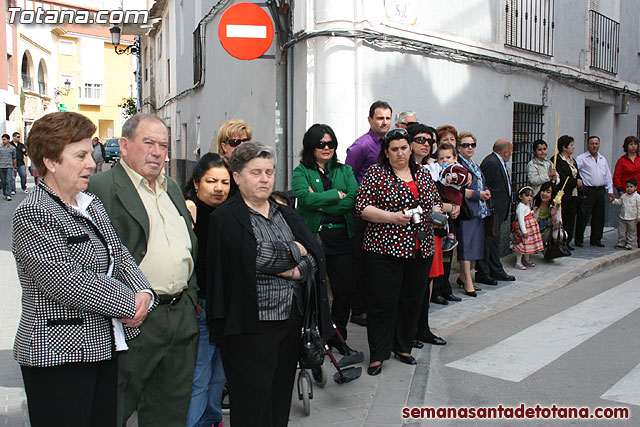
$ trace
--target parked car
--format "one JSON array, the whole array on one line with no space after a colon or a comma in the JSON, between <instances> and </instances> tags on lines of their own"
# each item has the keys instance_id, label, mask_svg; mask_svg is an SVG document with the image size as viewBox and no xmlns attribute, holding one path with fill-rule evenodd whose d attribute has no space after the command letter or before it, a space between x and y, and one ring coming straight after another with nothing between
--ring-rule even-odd
<instances>
[{"instance_id":1,"label":"parked car","mask_svg":"<svg viewBox=\"0 0 640 427\"><path fill-rule=\"evenodd\" d=\"M120 155L119 138L110 138L106 140L105 147L105 162L114 162L120 159Z\"/></svg>"}]
</instances>

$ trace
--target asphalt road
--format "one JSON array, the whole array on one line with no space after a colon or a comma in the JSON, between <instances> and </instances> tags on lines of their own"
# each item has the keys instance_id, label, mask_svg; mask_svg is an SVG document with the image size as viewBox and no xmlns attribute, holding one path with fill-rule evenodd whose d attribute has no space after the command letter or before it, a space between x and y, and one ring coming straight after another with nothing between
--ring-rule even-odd
<instances>
[{"instance_id":1,"label":"asphalt road","mask_svg":"<svg viewBox=\"0 0 640 427\"><path fill-rule=\"evenodd\" d=\"M640 321L640 264L639 260L554 291L447 336L449 345L439 348L433 347L426 360L421 360L423 368L436 374L427 375L425 401L429 407L518 407L523 403L529 407L542 406L603 408L624 407L630 410L630 420L598 420L594 419L565 421L549 419L534 420L532 425L556 425L560 423L587 425L640 425L640 342L638 330ZM474 419L465 423L472 425L513 425L522 421L505 419L491 421ZM437 420L436 425L460 425L461 420ZM414 389L421 386L414 381Z\"/></svg>"}]
</instances>

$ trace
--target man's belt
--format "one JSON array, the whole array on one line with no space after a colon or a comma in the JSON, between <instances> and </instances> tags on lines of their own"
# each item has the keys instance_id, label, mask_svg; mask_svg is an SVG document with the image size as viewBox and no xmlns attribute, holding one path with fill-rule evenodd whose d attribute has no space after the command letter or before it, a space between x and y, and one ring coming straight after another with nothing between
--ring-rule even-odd
<instances>
[{"instance_id":1,"label":"man's belt","mask_svg":"<svg viewBox=\"0 0 640 427\"><path fill-rule=\"evenodd\" d=\"M173 295L159 295L159 305L173 305L180 301L181 298L184 293L184 291L181 292Z\"/></svg>"}]
</instances>

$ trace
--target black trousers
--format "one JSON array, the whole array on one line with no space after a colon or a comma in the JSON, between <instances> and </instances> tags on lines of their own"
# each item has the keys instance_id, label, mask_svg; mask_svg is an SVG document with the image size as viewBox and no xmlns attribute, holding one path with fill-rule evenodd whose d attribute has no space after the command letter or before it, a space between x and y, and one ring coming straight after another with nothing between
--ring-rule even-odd
<instances>
[{"instance_id":1,"label":"black trousers","mask_svg":"<svg viewBox=\"0 0 640 427\"><path fill-rule=\"evenodd\" d=\"M51 367L35 367L21 366L22 373L28 404L30 422L32 427L64 426L69 427L115 427L117 423L117 362L115 358L111 360L89 363L72 363Z\"/></svg>"},{"instance_id":2,"label":"black trousers","mask_svg":"<svg viewBox=\"0 0 640 427\"><path fill-rule=\"evenodd\" d=\"M367 300L368 316L367 333L370 352L370 362L382 361L389 359L391 351L410 353L422 302L427 288L426 281L433 257L426 258L408 259L365 252L365 262L368 278Z\"/></svg>"},{"instance_id":3,"label":"black trousers","mask_svg":"<svg viewBox=\"0 0 640 427\"><path fill-rule=\"evenodd\" d=\"M568 236L567 242L571 242L574 235L576 235L575 231L576 227L576 218L578 211L578 197L576 196L567 200L563 200L561 205L562 213L561 215L562 217L563 226ZM579 240L578 243L582 243Z\"/></svg>"},{"instance_id":4,"label":"black trousers","mask_svg":"<svg viewBox=\"0 0 640 427\"><path fill-rule=\"evenodd\" d=\"M356 286L356 291L353 296L351 302L351 308L354 315L361 315L367 312L367 290L366 281L367 277L364 265L364 253L362 250L363 241L367 225L367 221L363 220L354 213L353 215L354 223L354 237L353 241L355 252L356 264L352 268L358 272L358 278Z\"/></svg>"},{"instance_id":5,"label":"black trousers","mask_svg":"<svg viewBox=\"0 0 640 427\"><path fill-rule=\"evenodd\" d=\"M219 345L228 385L231 410L231 425L235 427L287 427L300 344L302 319L295 306L295 301L291 316L288 320L278 321L260 321L261 332L257 334L242 334L229 336Z\"/></svg>"},{"instance_id":6,"label":"black trousers","mask_svg":"<svg viewBox=\"0 0 640 427\"><path fill-rule=\"evenodd\" d=\"M506 273L501 263L501 259L500 255L501 249L501 236L489 236L485 235L484 240L484 248L483 259L476 261L476 277L481 277L485 278L490 276L495 277L505 276ZM504 229L504 223L500 225L500 229Z\"/></svg>"},{"instance_id":7,"label":"black trousers","mask_svg":"<svg viewBox=\"0 0 640 427\"><path fill-rule=\"evenodd\" d=\"M351 252L338 255L326 255L327 269L327 274L329 278L333 299L331 310L332 319L344 339L347 340L347 324L349 320L352 299L357 292L360 272L355 267L357 263L353 249Z\"/></svg>"},{"instance_id":8,"label":"black trousers","mask_svg":"<svg viewBox=\"0 0 640 427\"><path fill-rule=\"evenodd\" d=\"M577 222L575 239L576 243L583 243L585 228L591 219L591 225L590 244L600 243L603 235L604 221L605 216L606 188L603 186L600 187L584 187L584 193L586 197L587 210L586 211L586 216L577 215Z\"/></svg>"}]
</instances>

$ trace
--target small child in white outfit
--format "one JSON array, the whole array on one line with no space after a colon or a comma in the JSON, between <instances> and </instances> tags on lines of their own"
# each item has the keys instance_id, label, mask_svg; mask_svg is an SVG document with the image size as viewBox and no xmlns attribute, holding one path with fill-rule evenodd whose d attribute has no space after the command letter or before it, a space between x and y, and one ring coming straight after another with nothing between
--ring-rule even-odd
<instances>
[{"instance_id":1,"label":"small child in white outfit","mask_svg":"<svg viewBox=\"0 0 640 427\"><path fill-rule=\"evenodd\" d=\"M636 236L636 223L640 223L640 196L637 192L637 188L638 184L636 179L631 178L626 181L625 193L623 193L619 199L615 199L612 204L621 206L618 229L619 237L618 242L615 247L629 250L633 250L633 243Z\"/></svg>"}]
</instances>

